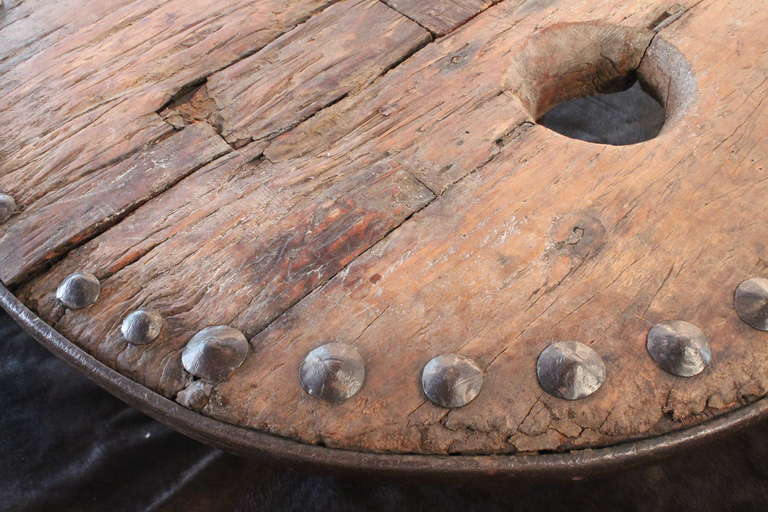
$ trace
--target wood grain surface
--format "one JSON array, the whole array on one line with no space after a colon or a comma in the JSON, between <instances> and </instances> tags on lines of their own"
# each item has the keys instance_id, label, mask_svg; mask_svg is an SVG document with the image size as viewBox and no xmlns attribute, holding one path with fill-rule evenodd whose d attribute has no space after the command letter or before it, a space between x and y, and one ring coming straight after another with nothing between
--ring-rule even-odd
<instances>
[{"instance_id":1,"label":"wood grain surface","mask_svg":"<svg viewBox=\"0 0 768 512\"><path fill-rule=\"evenodd\" d=\"M385 0L386 4L418 23L434 34L440 36L447 34L499 0Z\"/></svg>"},{"instance_id":2,"label":"wood grain surface","mask_svg":"<svg viewBox=\"0 0 768 512\"><path fill-rule=\"evenodd\" d=\"M200 414L311 443L366 451L495 454L596 447L680 429L762 397L768 388L768 336L739 322L731 303L738 282L768 273L763 215L766 192L768 62L765 8L733 0L609 2L530 0L492 2L318 1L209 3L158 0L98 9L59 32L50 32L70 11L32 0L7 10L0 20L0 38L12 49L0 55L0 116L8 135L0 141L0 190L15 196L21 210L4 225L0 243L0 276L24 302L73 341L110 366L172 399L191 381L178 360L186 341L203 327L225 324L241 329L250 339L251 353L230 379L216 386ZM611 146L570 139L535 123L562 100L621 89L634 75L666 106L667 120L658 137L637 145ZM569 403L543 393L535 378L538 352L555 340L581 340L603 355L609 376L602 389L587 399ZM355 344L366 358L367 380L360 394L337 406L306 396L298 384L297 367L308 350L332 340ZM684 380L663 373L645 352L645 334L654 323L675 318L696 323L711 337L714 364L700 376ZM451 351L474 358L486 372L483 390L469 406L449 411L426 402L417 379L426 360ZM78 269L95 273L103 284L99 302L86 310L64 311L53 296L60 280ZM168 324L152 345L130 346L118 334L123 316L141 306L161 310Z\"/></svg>"}]
</instances>

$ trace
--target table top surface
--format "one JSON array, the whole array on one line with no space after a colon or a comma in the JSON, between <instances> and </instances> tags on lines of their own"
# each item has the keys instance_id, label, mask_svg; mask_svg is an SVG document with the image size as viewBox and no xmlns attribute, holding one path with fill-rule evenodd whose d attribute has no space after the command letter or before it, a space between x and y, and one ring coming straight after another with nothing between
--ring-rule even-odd
<instances>
[{"instance_id":1,"label":"table top surface","mask_svg":"<svg viewBox=\"0 0 768 512\"><path fill-rule=\"evenodd\" d=\"M767 277L765 208L768 142L768 13L759 3L732 0L607 2L540 0L385 0L232 0L6 1L0 14L0 191L14 199L16 209L0 228L0 278L22 302L74 344L141 385L216 420L311 444L369 452L474 455L548 452L605 446L682 429L757 400L768 390L768 334L746 324L734 308L734 290L746 279ZM659 135L637 144L617 146L568 138L536 122L564 100L613 90L635 76L662 103L667 116ZM350 399L332 404L302 390L298 369L310 351L330 341L355 346L365 366L364 384ZM550 343L574 340L592 349L605 368L604 382L586 398L568 401L542 389L536 361ZM649 330L668 321L689 321L710 345L706 368L693 377L667 373L647 351ZM440 354L461 354L483 374L480 392L464 407L444 408L425 397L421 379L425 364ZM229 326L245 335L245 356L223 378L196 380L181 359L194 335L209 326ZM56 292L66 277L88 271L99 280L99 299L82 310L64 306ZM150 344L129 343L121 327L127 315L143 308L159 313L163 328Z\"/></svg>"}]
</instances>

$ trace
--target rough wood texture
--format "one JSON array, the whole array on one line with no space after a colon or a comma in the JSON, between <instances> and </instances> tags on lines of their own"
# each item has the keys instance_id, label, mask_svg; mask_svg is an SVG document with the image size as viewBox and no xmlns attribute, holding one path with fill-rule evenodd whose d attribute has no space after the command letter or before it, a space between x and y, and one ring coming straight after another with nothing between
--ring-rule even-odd
<instances>
[{"instance_id":1,"label":"rough wood texture","mask_svg":"<svg viewBox=\"0 0 768 512\"><path fill-rule=\"evenodd\" d=\"M28 128L12 134L0 184L20 197L24 210L10 221L0 244L5 279L19 284L18 295L65 335L110 365L171 398L190 381L179 365L179 351L197 330L220 323L240 328L251 338L252 353L230 379L216 387L202 414L304 441L360 450L432 453L507 453L598 446L678 429L767 394L768 348L765 335L742 324L731 307L733 289L744 278L765 274L763 205L766 189L768 64L763 29L768 17L759 6L724 0L681 3L506 0L482 12L455 32L428 44L427 32L382 3L349 1L325 9L283 36L236 64L225 67L248 52L227 50L233 42L221 38L193 70L167 48L133 50L121 37L95 54L90 89L63 71L89 53L87 31L111 34L107 18L64 39L0 78L12 101L35 111L36 121L17 119L0 108L0 119ZM534 123L537 118L561 100L620 87L635 72L666 105L668 121L657 139L617 148L568 139ZM587 342L605 358L609 379L595 395L577 402L560 401L541 392L534 372L537 354L553 339ZM354 343L366 357L369 377L361 393L335 407L306 396L297 383L297 366L309 349L330 340ZM653 322L684 318L711 335L714 365L699 377L684 380L664 374L645 353L645 335ZM469 406L448 412L425 401L417 381L422 365L436 354L455 351L476 359L487 372L483 392ZM89 106L99 120L71 136L116 127L102 139L111 149L99 157L96 142L65 142L66 155L50 149L73 127L62 123L74 106L94 101L93 90L127 100L114 107ZM90 270L102 279L104 293L95 307L64 312L52 297L58 281L74 270ZM117 333L122 316L141 305L159 309L169 326L152 346L126 346ZM73 226L39 221L64 190L96 190L111 209L75 216ZM57 78L61 97L31 85L40 69ZM158 176L151 164L166 155L178 162L173 175ZM117 184L134 176L142 186L117 194ZM46 272L29 274L79 242ZM49 237L58 252L39 249L36 241ZM69 49L70 60L58 59L59 45ZM109 182L91 174L96 161ZM237 148L230 151L211 125Z\"/></svg>"},{"instance_id":2,"label":"rough wood texture","mask_svg":"<svg viewBox=\"0 0 768 512\"><path fill-rule=\"evenodd\" d=\"M0 238L0 278L7 283L13 283L20 276L34 271L45 262L54 259L70 248L87 239L146 200L165 191L181 179L230 150L208 124L197 124L164 140L148 146L120 162L87 174L82 179L61 185L42 198L28 205L3 232Z\"/></svg>"},{"instance_id":3,"label":"rough wood texture","mask_svg":"<svg viewBox=\"0 0 768 512\"><path fill-rule=\"evenodd\" d=\"M0 9L0 73L4 73L64 38L90 24L97 23L110 12L134 1L133 0L90 1L87 8L83 10L81 0L59 0L52 2L45 0L26 0L22 2L15 0L5 0L7 9Z\"/></svg>"},{"instance_id":4,"label":"rough wood texture","mask_svg":"<svg viewBox=\"0 0 768 512\"><path fill-rule=\"evenodd\" d=\"M332 0L238 1L222 5L206 1L156 1L130 3L122 7L111 2L100 2L109 7L109 13L96 23L83 25L80 30L31 56L2 74L2 94L0 98L0 120L6 135L0 141L0 189L12 194L23 212L45 202L45 197L96 172L108 174L113 164L173 131L155 112L185 86L259 49ZM16 23L2 30L8 38L28 37L31 45L46 32L21 25L11 32ZM66 24L70 18L78 18L81 9L56 9L56 23ZM13 283L19 276L6 272L2 277ZM51 224L37 228L55 231L58 226ZM5 15L12 17L21 4ZM148 199L136 197L131 202ZM16 263L26 267L30 262Z\"/></svg>"},{"instance_id":5,"label":"rough wood texture","mask_svg":"<svg viewBox=\"0 0 768 512\"><path fill-rule=\"evenodd\" d=\"M415 21L435 34L441 36L450 32L499 0L384 0L386 4Z\"/></svg>"},{"instance_id":6,"label":"rough wood texture","mask_svg":"<svg viewBox=\"0 0 768 512\"><path fill-rule=\"evenodd\" d=\"M423 29L376 0L348 0L337 4L311 19L298 30L288 33L255 55L213 75L208 81L208 94L215 104L214 111L223 137L232 144L239 145L256 140L262 142L284 132L350 92L360 89L429 40L429 34Z\"/></svg>"}]
</instances>

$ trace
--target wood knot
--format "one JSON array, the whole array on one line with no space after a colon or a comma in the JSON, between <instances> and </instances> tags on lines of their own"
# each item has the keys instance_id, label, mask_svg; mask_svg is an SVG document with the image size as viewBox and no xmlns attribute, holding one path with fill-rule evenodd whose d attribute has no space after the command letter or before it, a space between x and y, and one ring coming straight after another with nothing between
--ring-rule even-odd
<instances>
[{"instance_id":1,"label":"wood knot","mask_svg":"<svg viewBox=\"0 0 768 512\"><path fill-rule=\"evenodd\" d=\"M453 71L464 67L470 61L475 50L471 45L468 44L457 51L443 57L441 64L441 69L445 71Z\"/></svg>"},{"instance_id":2,"label":"wood knot","mask_svg":"<svg viewBox=\"0 0 768 512\"><path fill-rule=\"evenodd\" d=\"M553 226L552 239L552 246L556 252L564 252L572 258L583 260L593 257L601 251L605 243L606 228L596 216L590 213L582 212L581 213L569 214L556 220Z\"/></svg>"}]
</instances>

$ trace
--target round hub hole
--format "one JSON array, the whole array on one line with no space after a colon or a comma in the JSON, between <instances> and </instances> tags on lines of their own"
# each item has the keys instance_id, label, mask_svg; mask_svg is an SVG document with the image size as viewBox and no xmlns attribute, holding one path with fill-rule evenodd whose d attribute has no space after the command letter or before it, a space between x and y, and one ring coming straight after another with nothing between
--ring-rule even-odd
<instances>
[{"instance_id":1,"label":"round hub hole","mask_svg":"<svg viewBox=\"0 0 768 512\"><path fill-rule=\"evenodd\" d=\"M622 145L632 144L652 139L671 127L684 116L696 98L696 84L689 63L676 48L649 30L595 22L557 24L543 29L526 41L510 72L511 82L516 84L516 93L533 118L542 125L568 137L601 144Z\"/></svg>"},{"instance_id":2,"label":"round hub hole","mask_svg":"<svg viewBox=\"0 0 768 512\"><path fill-rule=\"evenodd\" d=\"M547 112L538 120L539 124L568 137L594 143L606 144L619 146L634 144L655 138L660 132L665 122L665 110L661 103L644 89L640 81L636 80L627 90L618 92L594 95L561 102Z\"/></svg>"}]
</instances>

